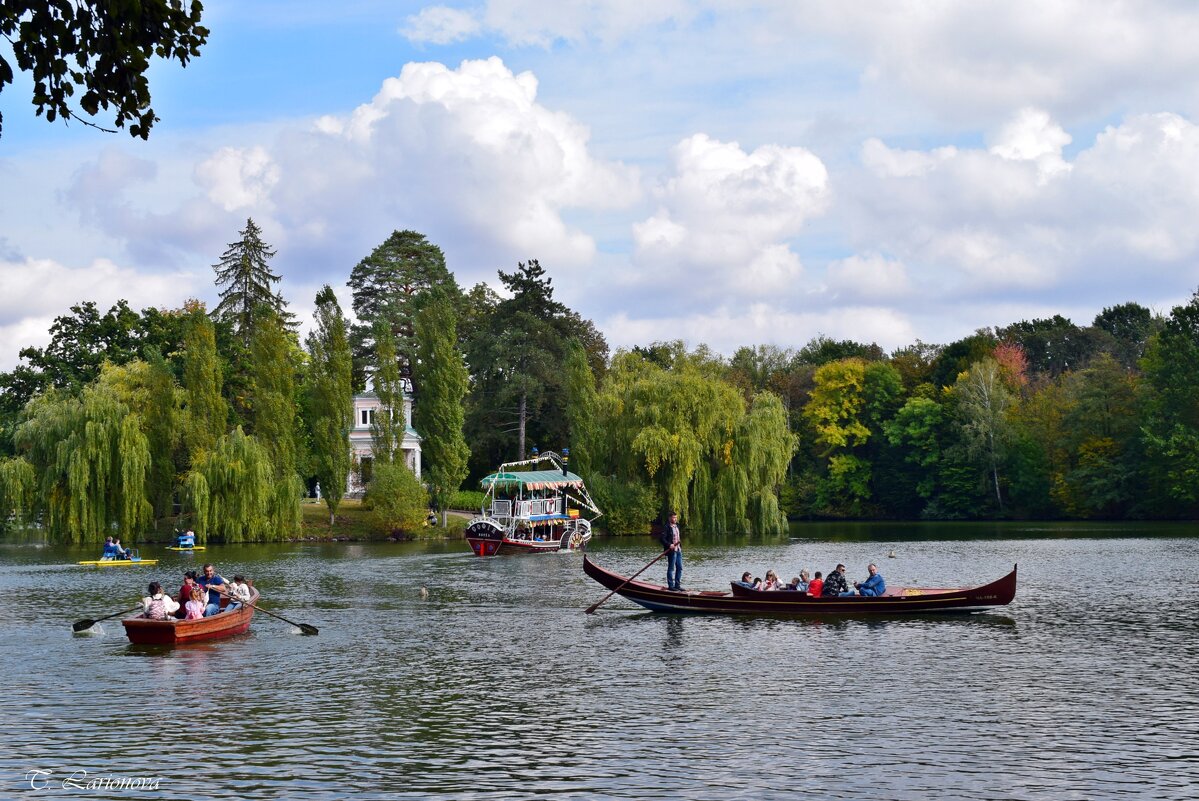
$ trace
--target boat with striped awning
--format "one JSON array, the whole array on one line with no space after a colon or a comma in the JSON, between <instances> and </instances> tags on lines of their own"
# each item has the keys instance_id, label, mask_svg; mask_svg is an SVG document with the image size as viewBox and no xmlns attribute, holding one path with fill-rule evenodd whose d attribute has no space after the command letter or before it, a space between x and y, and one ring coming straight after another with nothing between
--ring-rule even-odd
<instances>
[{"instance_id":1,"label":"boat with striped awning","mask_svg":"<svg viewBox=\"0 0 1199 801\"><path fill-rule=\"evenodd\" d=\"M466 529L465 537L476 556L487 556L505 552L543 552L579 549L591 538L591 521L602 514L589 495L582 478L567 469L569 450L565 448L561 456L553 452L538 453L531 459L502 464L497 471L483 478L480 483L485 492L485 503L478 516L471 520ZM583 513L591 514L590 520Z\"/></svg>"}]
</instances>

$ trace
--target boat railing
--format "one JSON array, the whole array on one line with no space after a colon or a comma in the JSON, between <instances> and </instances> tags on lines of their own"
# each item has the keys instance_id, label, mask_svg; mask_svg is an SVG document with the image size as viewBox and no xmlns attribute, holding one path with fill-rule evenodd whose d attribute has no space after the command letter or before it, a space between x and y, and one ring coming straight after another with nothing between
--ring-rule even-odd
<instances>
[{"instance_id":1,"label":"boat railing","mask_svg":"<svg viewBox=\"0 0 1199 801\"><path fill-rule=\"evenodd\" d=\"M559 497L551 497L518 501L516 507L516 517L520 519L529 519L537 516L558 514Z\"/></svg>"},{"instance_id":2,"label":"boat railing","mask_svg":"<svg viewBox=\"0 0 1199 801\"><path fill-rule=\"evenodd\" d=\"M499 518L510 518L512 515L512 500L493 500L490 512L491 516Z\"/></svg>"}]
</instances>

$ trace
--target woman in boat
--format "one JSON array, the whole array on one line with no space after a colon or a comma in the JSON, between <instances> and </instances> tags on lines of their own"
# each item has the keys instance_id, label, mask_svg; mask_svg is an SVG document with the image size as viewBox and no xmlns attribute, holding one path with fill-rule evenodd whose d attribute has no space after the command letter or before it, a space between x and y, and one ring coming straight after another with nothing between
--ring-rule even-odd
<instances>
[{"instance_id":1,"label":"woman in boat","mask_svg":"<svg viewBox=\"0 0 1199 801\"><path fill-rule=\"evenodd\" d=\"M780 584L777 575L774 570L768 570L766 574L766 579L761 589L763 590L772 591L780 589Z\"/></svg>"},{"instance_id":2,"label":"woman in boat","mask_svg":"<svg viewBox=\"0 0 1199 801\"><path fill-rule=\"evenodd\" d=\"M142 599L143 617L155 620L169 620L179 608L179 604L171 597L165 594L160 583L155 581L148 584L148 595Z\"/></svg>"}]
</instances>

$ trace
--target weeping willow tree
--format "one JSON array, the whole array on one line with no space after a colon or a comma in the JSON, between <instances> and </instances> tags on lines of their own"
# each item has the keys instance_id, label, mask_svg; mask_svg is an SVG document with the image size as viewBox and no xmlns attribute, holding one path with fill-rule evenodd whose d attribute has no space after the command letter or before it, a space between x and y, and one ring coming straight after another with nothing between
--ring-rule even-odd
<instances>
[{"instance_id":1,"label":"weeping willow tree","mask_svg":"<svg viewBox=\"0 0 1199 801\"><path fill-rule=\"evenodd\" d=\"M227 543L283 539L283 532L269 523L268 507L273 490L273 470L266 452L254 437L246 435L240 427L221 438L211 450L204 451L193 464L183 483L185 512L191 516L198 543L213 539Z\"/></svg>"},{"instance_id":2,"label":"weeping willow tree","mask_svg":"<svg viewBox=\"0 0 1199 801\"><path fill-rule=\"evenodd\" d=\"M118 399L138 415L150 449L150 468L147 478L147 496L152 505L155 518L167 517L171 512L176 479L176 455L181 438L178 389L171 369L157 349L147 347L147 359L134 361L119 366L108 362L103 365L98 383L114 391Z\"/></svg>"},{"instance_id":3,"label":"weeping willow tree","mask_svg":"<svg viewBox=\"0 0 1199 801\"><path fill-rule=\"evenodd\" d=\"M22 457L0 459L0 530L4 530L10 521L20 522L27 519L34 503L35 497L36 474L32 465Z\"/></svg>"},{"instance_id":4,"label":"weeping willow tree","mask_svg":"<svg viewBox=\"0 0 1199 801\"><path fill-rule=\"evenodd\" d=\"M691 527L711 533L754 532L777 532L785 525L776 494L796 445L780 400L767 392L756 396L749 410L740 391L700 365L684 360L669 371L634 354L617 355L599 399L599 429L604 432L603 445L597 448L597 462L608 473L625 482L650 484L656 491L663 511L679 510Z\"/></svg>"},{"instance_id":5,"label":"weeping willow tree","mask_svg":"<svg viewBox=\"0 0 1199 801\"><path fill-rule=\"evenodd\" d=\"M131 543L149 522L153 511L146 495L146 480L150 465L149 443L140 426L140 417L119 400L116 392L100 383L85 388L80 397L66 397L52 390L32 400L26 407L27 420L17 428L14 440L35 473L38 507L51 540L70 543L97 543L114 531Z\"/></svg>"}]
</instances>

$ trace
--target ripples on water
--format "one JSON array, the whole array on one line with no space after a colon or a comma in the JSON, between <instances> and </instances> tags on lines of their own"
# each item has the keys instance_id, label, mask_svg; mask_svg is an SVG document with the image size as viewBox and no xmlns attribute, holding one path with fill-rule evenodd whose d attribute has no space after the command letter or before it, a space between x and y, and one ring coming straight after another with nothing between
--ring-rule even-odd
<instances>
[{"instance_id":1,"label":"ripples on water","mask_svg":"<svg viewBox=\"0 0 1199 801\"><path fill-rule=\"evenodd\" d=\"M174 589L190 558L165 551L158 568L90 570L68 566L80 552L27 546L0 546L0 665L7 687L0 704L7 726L4 796L29 796L27 769L161 778L160 791L112 790L106 797L498 799L539 797L640 799L797 797L975 799L1194 798L1199 773L1196 575L1199 571L1199 538L1010 539L692 546L686 555L685 586L719 588L744 569L792 574L845 561L856 578L873 559L891 583L972 584L997 578L1020 561L1017 602L997 614L876 620L805 620L659 616L637 611L617 597L592 617L581 612L605 593L582 574L577 554L475 559L462 546L332 545L215 548L206 553L224 572L254 576L270 610L321 628L317 638L260 614L250 636L174 649L128 645L118 619L104 622L102 636L72 636L69 623L129 606L152 577ZM654 555L652 543L596 542L592 552L606 566L631 574ZM106 796L58 788L39 795Z\"/></svg>"}]
</instances>

